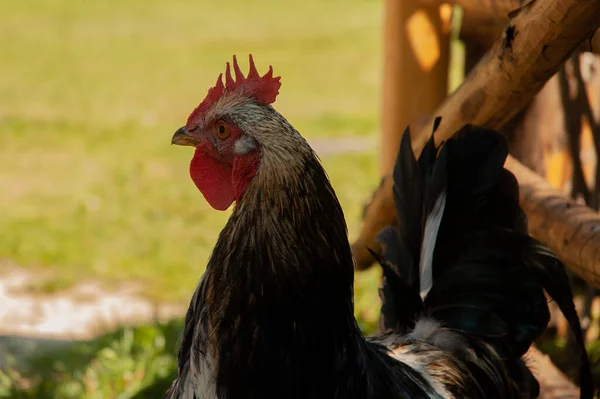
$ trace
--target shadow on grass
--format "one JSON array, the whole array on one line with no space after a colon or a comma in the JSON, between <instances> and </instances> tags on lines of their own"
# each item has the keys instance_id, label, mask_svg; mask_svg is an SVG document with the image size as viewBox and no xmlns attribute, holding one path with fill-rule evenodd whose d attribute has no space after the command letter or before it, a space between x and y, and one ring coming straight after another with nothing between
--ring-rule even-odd
<instances>
[{"instance_id":1,"label":"shadow on grass","mask_svg":"<svg viewBox=\"0 0 600 399\"><path fill-rule=\"evenodd\" d=\"M94 399L140 399L161 398L176 376L176 359L183 319L135 327L121 328L90 341L80 342L28 338L15 336L0 336L0 398L29 399L63 398ZM538 341L541 350L550 354L554 362L569 374L574 374L564 363L564 347L553 338ZM594 368L596 384L600 375L600 343L592 343L588 348ZM358 317L358 321L367 334L372 333L374 325Z\"/></svg>"},{"instance_id":2,"label":"shadow on grass","mask_svg":"<svg viewBox=\"0 0 600 399\"><path fill-rule=\"evenodd\" d=\"M0 398L81 398L85 399L108 398L160 398L172 382L176 374L176 357L183 320L179 319L168 322L136 327L122 328L93 340L82 342L75 342L7 336L0 337Z\"/></svg>"},{"instance_id":3,"label":"shadow on grass","mask_svg":"<svg viewBox=\"0 0 600 399\"><path fill-rule=\"evenodd\" d=\"M134 399L161 398L176 376L176 357L179 346L180 334L183 327L183 319L177 319L164 323L158 323L135 327L121 328L90 341L66 341L47 339L39 339L15 336L0 336L0 398L29 399L63 398L92 399ZM372 333L376 325L359 316L358 321L362 329L368 333Z\"/></svg>"}]
</instances>

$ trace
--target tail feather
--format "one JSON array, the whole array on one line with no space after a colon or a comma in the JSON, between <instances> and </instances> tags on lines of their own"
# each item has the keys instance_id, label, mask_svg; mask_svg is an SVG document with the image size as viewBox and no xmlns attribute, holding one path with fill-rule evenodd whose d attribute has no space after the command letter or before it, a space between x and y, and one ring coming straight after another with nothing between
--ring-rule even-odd
<instances>
[{"instance_id":1,"label":"tail feather","mask_svg":"<svg viewBox=\"0 0 600 399\"><path fill-rule=\"evenodd\" d=\"M432 270L434 250L446 203L447 189L447 172L445 167L438 165L445 165L446 159L446 154L442 152L436 161L437 150L433 135L441 123L441 117L437 117L434 121L432 134L425 146L417 162L420 169L420 174L424 183L424 196L423 200L424 204L424 211L423 211L424 221L423 240L417 240L421 248L420 254L419 271L420 298L424 299L433 284L433 270Z\"/></svg>"},{"instance_id":2,"label":"tail feather","mask_svg":"<svg viewBox=\"0 0 600 399\"><path fill-rule=\"evenodd\" d=\"M584 336L578 315L573 300L573 295L565 269L562 263L545 247L539 245L535 260L531 265L534 272L546 291L557 304L568 323L574 335L580 354L581 363L579 372L580 378L579 384L581 389L581 397L589 392L590 398L594 391L593 379L591 371L591 367L585 345Z\"/></svg>"},{"instance_id":3,"label":"tail feather","mask_svg":"<svg viewBox=\"0 0 600 399\"><path fill-rule=\"evenodd\" d=\"M446 193L447 174L444 166L446 153L440 154L439 162L432 168L431 173L425 180L425 198L424 202L425 208L424 212L425 220L420 254L419 271L420 295L423 300L431 288L433 283L433 259L435 246L443 216L446 203L447 191Z\"/></svg>"},{"instance_id":4,"label":"tail feather","mask_svg":"<svg viewBox=\"0 0 600 399\"><path fill-rule=\"evenodd\" d=\"M423 195L423 177L413 153L410 138L410 131L407 126L402 139L393 174L394 186L393 191L398 221L397 228L384 231L380 234L395 234L392 238L402 242L401 246L389 246L384 250L385 258L399 267L399 273L406 284L413 287L418 283L418 273L413 269L412 265L419 262L420 235L422 231ZM385 245L387 241L383 240L381 244Z\"/></svg>"},{"instance_id":5,"label":"tail feather","mask_svg":"<svg viewBox=\"0 0 600 399\"><path fill-rule=\"evenodd\" d=\"M431 316L448 326L479 336L491 344L499 355L505 359L516 359L525 354L531 344L543 331L549 322L550 316L545 295L534 273L528 265L532 262L533 240L508 230L492 229L463 237L463 242L454 249L461 254L456 264L446 270L436 282L425 302L425 306Z\"/></svg>"},{"instance_id":6,"label":"tail feather","mask_svg":"<svg viewBox=\"0 0 600 399\"><path fill-rule=\"evenodd\" d=\"M382 301L378 328L380 332L392 331L402 335L406 334L412 330L415 322L421 312L422 306L422 301L418 293L402 279L396 265L383 259L373 251L368 249L371 254L377 262L381 265L383 272L382 284L379 290L379 294ZM395 234L398 232L389 228L389 234ZM382 233L385 238L385 232Z\"/></svg>"},{"instance_id":7,"label":"tail feather","mask_svg":"<svg viewBox=\"0 0 600 399\"><path fill-rule=\"evenodd\" d=\"M485 342L506 364L515 384L535 396L537 385L521 358L548 324L550 316L544 290L556 300L574 331L582 350L581 397L592 397L591 376L580 327L564 267L548 249L528 235L526 217L519 203L518 183L514 175L503 166L508 154L507 142L502 135L490 130L466 125L438 150L431 137L417 162L412 151L408 128L404 133L393 176L398 225L386 227L378 236L383 252L384 282L380 294L383 303L380 326L393 326L401 333L415 327L415 318L431 317L445 328Z\"/></svg>"},{"instance_id":8,"label":"tail feather","mask_svg":"<svg viewBox=\"0 0 600 399\"><path fill-rule=\"evenodd\" d=\"M384 246L385 258L392 264L396 265L397 274L404 284L414 288L418 285L422 300L433 285L433 274L432 267L435 244L442 219L446 202L446 167L434 167L443 163L436 159L437 148L433 139L433 134L426 144L418 161L415 157L412 148L410 136L410 130L407 126L401 142L400 149L393 172L394 186L394 196L398 221L396 229L386 229L380 233L380 241ZM403 245L385 246L386 242L400 241ZM433 132L437 129L442 118L435 118ZM417 270L413 269L412 264L419 264ZM385 235L392 235L388 239ZM446 156L441 154L442 159Z\"/></svg>"}]
</instances>

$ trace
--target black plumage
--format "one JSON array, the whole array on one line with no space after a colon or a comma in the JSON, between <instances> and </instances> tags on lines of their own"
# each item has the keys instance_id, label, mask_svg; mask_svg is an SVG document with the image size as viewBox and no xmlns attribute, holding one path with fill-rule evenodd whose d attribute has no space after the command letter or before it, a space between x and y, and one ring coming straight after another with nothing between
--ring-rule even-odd
<instances>
[{"instance_id":1,"label":"black plumage","mask_svg":"<svg viewBox=\"0 0 600 399\"><path fill-rule=\"evenodd\" d=\"M382 263L384 277L381 295L383 301L380 322L382 330L405 334L420 317L431 317L444 327L428 334L427 341L462 357L463 352L477 345L489 345L502 360L511 385L535 398L540 388L521 358L546 327L550 317L543 288L556 300L577 336L581 338L581 330L563 265L550 251L527 234L526 218L518 202L518 185L514 175L503 167L508 151L505 139L494 131L466 125L443 145L438 156L432 136L418 161L414 157L410 143L409 131L405 132L394 171L394 193L397 209L398 226L388 226L379 236L383 251ZM423 230L430 206L427 200L439 195L442 185L446 191L445 213L438 231L432 264L433 285L423 301L414 294L419 291L418 269L423 266L420 258ZM580 338L582 397L590 397L593 391L587 356ZM469 339L454 340L448 331L464 333ZM411 295L400 289L409 286ZM419 202L414 198L425 198Z\"/></svg>"},{"instance_id":2,"label":"black plumage","mask_svg":"<svg viewBox=\"0 0 600 399\"><path fill-rule=\"evenodd\" d=\"M260 77L250 56L250 72L246 78L233 58L234 80L229 66L208 94L172 138L171 143L196 147L189 170L191 178L213 208L223 211L235 201L235 207L214 248L205 271L188 307L178 360L178 376L164 397L171 399L208 399L321 398L325 399L528 398L537 396L539 386L520 357L546 326L549 316L543 288L556 298L577 332L581 332L562 265L549 251L527 235L524 215L518 204L518 187L513 176L502 167L506 156L506 144L498 133L466 126L439 150L430 139L418 161L414 158L408 132L404 136L394 172L394 194L400 223L382 231L384 281L382 287L382 335L365 338L354 319L353 288L354 265L342 209L325 171L308 143L273 106L281 82L270 71ZM582 398L591 397L587 374L582 377ZM585 356L582 369L588 366Z\"/></svg>"}]
</instances>

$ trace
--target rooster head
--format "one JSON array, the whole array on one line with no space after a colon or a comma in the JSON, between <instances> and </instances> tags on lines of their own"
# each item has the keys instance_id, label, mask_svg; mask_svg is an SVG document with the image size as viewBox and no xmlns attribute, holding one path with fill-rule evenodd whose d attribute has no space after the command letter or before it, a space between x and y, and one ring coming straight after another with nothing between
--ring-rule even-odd
<instances>
[{"instance_id":1,"label":"rooster head","mask_svg":"<svg viewBox=\"0 0 600 399\"><path fill-rule=\"evenodd\" d=\"M233 68L235 79L232 75L230 63L226 63L225 83L223 83L223 74L220 74L215 85L209 89L205 98L190 114L185 125L177 130L172 138L172 144L184 145L196 147L190 166L190 176L209 204L217 210L226 210L235 201L239 201L250 182L254 177L261 163L262 147L277 126L285 121L270 105L276 98L281 85L279 77L273 77L273 70L271 66L265 75L260 76L250 54L249 59L249 73L245 77L240 69L235 56L233 56Z\"/></svg>"}]
</instances>

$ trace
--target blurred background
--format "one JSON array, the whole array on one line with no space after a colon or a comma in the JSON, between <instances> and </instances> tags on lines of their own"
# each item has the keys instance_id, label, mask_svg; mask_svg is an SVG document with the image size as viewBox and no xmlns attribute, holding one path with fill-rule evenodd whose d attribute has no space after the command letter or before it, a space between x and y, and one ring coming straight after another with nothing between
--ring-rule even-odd
<instances>
[{"instance_id":1,"label":"blurred background","mask_svg":"<svg viewBox=\"0 0 600 399\"><path fill-rule=\"evenodd\" d=\"M175 0L0 1L0 296L0 397L100 398L158 397L173 378L177 345L184 312L228 213L211 209L188 177L191 150L170 145L171 136L205 95L234 53L245 71L248 53L253 53L260 73L272 64L283 85L275 106L316 148L342 202L352 234L356 234L363 202L379 181L376 156L381 84L383 2L379 0L339 0L294 2L274 0ZM368 330L378 314L376 290L378 272L374 270L360 275L357 282L357 315Z\"/></svg>"},{"instance_id":2,"label":"blurred background","mask_svg":"<svg viewBox=\"0 0 600 399\"><path fill-rule=\"evenodd\" d=\"M102 0L0 1L0 306L0 398L160 398L176 373L176 354L184 312L217 237L229 214L212 210L188 177L191 149L170 146L171 136L205 95L234 53L239 57L242 70L247 69L247 54L252 52L260 73L272 65L283 82L275 107L310 141L322 160L344 208L352 241L358 234L363 205L380 180L379 150L384 54L384 0L308 0L301 2L274 0ZM377 267L356 275L356 315L364 332L372 333L379 310ZM460 84L464 71L463 44L457 38L462 14L455 8L452 15L448 93Z\"/></svg>"}]
</instances>

